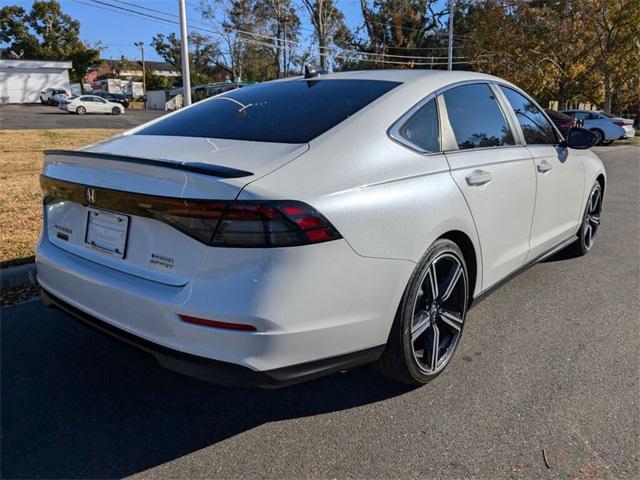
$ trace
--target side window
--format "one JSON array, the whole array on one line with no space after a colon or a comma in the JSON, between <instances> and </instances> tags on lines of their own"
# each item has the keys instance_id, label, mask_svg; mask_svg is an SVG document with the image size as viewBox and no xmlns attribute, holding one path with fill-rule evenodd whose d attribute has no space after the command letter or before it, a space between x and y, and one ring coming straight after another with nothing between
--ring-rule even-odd
<instances>
[{"instance_id":1,"label":"side window","mask_svg":"<svg viewBox=\"0 0 640 480\"><path fill-rule=\"evenodd\" d=\"M399 135L418 148L427 152L436 152L440 151L439 130L439 126L437 110L435 99L431 99L409 118L399 129Z\"/></svg>"},{"instance_id":2,"label":"side window","mask_svg":"<svg viewBox=\"0 0 640 480\"><path fill-rule=\"evenodd\" d=\"M538 144L556 144L558 141L554 128L541 111L528 99L514 90L500 85L500 88L505 95L514 112L521 127L527 144L531 145Z\"/></svg>"},{"instance_id":3,"label":"side window","mask_svg":"<svg viewBox=\"0 0 640 480\"><path fill-rule=\"evenodd\" d=\"M513 135L490 87L486 84L471 84L453 88L443 93L449 119L452 128L459 148L464 149L482 148L499 146L514 145L515 143Z\"/></svg>"},{"instance_id":4,"label":"side window","mask_svg":"<svg viewBox=\"0 0 640 480\"><path fill-rule=\"evenodd\" d=\"M93 101L91 97L82 97L81 96L80 101L87 102L91 102Z\"/></svg>"}]
</instances>

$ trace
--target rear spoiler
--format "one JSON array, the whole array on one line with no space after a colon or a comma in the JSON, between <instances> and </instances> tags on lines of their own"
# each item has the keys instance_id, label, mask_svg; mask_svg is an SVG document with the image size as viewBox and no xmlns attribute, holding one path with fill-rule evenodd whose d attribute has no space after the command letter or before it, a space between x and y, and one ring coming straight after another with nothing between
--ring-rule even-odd
<instances>
[{"instance_id":1,"label":"rear spoiler","mask_svg":"<svg viewBox=\"0 0 640 480\"><path fill-rule=\"evenodd\" d=\"M250 176L254 174L252 172L221 166L198 162L177 162L172 160L160 159L153 159L106 153L77 150L44 150L45 155L66 156L79 157L140 164L187 171L212 176L223 178L236 178Z\"/></svg>"}]
</instances>

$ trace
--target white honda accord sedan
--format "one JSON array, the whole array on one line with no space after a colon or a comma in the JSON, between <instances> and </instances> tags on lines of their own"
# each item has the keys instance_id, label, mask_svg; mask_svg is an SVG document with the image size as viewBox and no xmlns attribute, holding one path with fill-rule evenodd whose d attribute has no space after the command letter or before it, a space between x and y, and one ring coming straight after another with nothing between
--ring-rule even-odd
<instances>
[{"instance_id":1,"label":"white honda accord sedan","mask_svg":"<svg viewBox=\"0 0 640 480\"><path fill-rule=\"evenodd\" d=\"M310 71L305 77L269 82L221 94L97 144L73 151L48 151L41 180L44 196L44 225L37 249L38 278L46 302L105 332L152 353L167 368L221 384L270 387L288 384L372 362L385 374L407 384L424 384L444 370L461 339L469 306L516 273L564 248L582 256L594 245L607 180L602 162L588 149L596 139L590 132L574 127L564 140L540 107L521 89L497 77L467 72L421 71L362 71L326 74Z\"/></svg>"}]
</instances>

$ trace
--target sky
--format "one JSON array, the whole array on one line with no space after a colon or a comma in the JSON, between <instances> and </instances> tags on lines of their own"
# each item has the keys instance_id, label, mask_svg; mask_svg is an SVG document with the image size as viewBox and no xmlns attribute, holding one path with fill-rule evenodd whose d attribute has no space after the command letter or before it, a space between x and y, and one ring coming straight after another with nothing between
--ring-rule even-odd
<instances>
[{"instance_id":1,"label":"sky","mask_svg":"<svg viewBox=\"0 0 640 480\"><path fill-rule=\"evenodd\" d=\"M81 23L80 37L90 45L101 42L104 47L102 54L102 58L118 58L122 55L130 59L140 59L140 50L132 44L141 41L145 43L145 59L162 61L150 45L153 36L158 33L166 34L174 32L179 36L178 25L172 25L146 18L137 17L121 11L113 11L104 5L97 5L88 0L58 0L64 12ZM131 8L130 4L162 11L178 16L178 0L128 0L124 1L112 0L99 0L126 8ZM347 24L351 27L361 25L362 19L359 0L337 0L337 4L345 15ZM202 19L197 9L200 0L187 0L187 21L198 27ZM19 5L29 11L33 0L0 0L0 7L7 5ZM307 18L303 18L304 35L310 35L310 25ZM147 13L155 15L152 11Z\"/></svg>"}]
</instances>

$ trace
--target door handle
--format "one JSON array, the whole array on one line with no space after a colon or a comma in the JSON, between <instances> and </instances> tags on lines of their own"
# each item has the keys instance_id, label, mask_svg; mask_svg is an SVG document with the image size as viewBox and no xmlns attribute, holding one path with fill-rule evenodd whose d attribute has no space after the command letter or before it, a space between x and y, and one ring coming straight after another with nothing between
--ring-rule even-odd
<instances>
[{"instance_id":1,"label":"door handle","mask_svg":"<svg viewBox=\"0 0 640 480\"><path fill-rule=\"evenodd\" d=\"M549 171L553 168L551 164L550 164L546 161L541 161L537 166L537 171L541 173L545 173Z\"/></svg>"},{"instance_id":2,"label":"door handle","mask_svg":"<svg viewBox=\"0 0 640 480\"><path fill-rule=\"evenodd\" d=\"M491 173L486 171L480 170L474 170L470 175L466 177L466 181L469 186L481 186L486 184L492 181L492 177Z\"/></svg>"}]
</instances>

